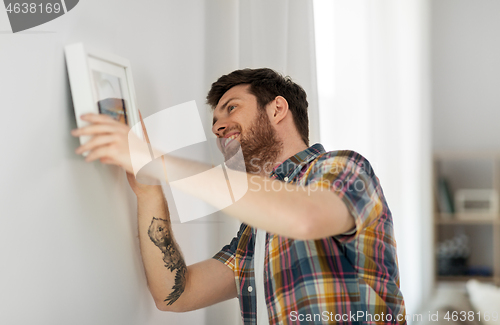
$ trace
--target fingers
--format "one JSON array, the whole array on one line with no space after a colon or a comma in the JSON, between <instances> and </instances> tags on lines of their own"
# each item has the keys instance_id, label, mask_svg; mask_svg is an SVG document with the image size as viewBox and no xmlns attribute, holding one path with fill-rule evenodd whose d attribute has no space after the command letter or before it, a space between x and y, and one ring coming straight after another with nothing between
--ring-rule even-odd
<instances>
[{"instance_id":1,"label":"fingers","mask_svg":"<svg viewBox=\"0 0 500 325\"><path fill-rule=\"evenodd\" d=\"M112 135L102 135L100 136L96 136L91 139L91 140L77 148L75 152L77 154L81 154L85 152L90 151L96 148L97 147L112 143L113 142L117 140L116 136Z\"/></svg>"},{"instance_id":2,"label":"fingers","mask_svg":"<svg viewBox=\"0 0 500 325\"><path fill-rule=\"evenodd\" d=\"M85 159L86 162L91 162L100 159L102 159L108 162L108 163L112 163L113 158L110 158L114 155L111 153L111 146L101 146L91 151Z\"/></svg>"},{"instance_id":3,"label":"fingers","mask_svg":"<svg viewBox=\"0 0 500 325\"><path fill-rule=\"evenodd\" d=\"M109 116L104 114L99 114L89 113L81 116L80 118L85 121L91 123L90 125L77 129L71 131L72 136L93 135L99 133L108 133L127 130L130 128L126 125L115 120Z\"/></svg>"},{"instance_id":4,"label":"fingers","mask_svg":"<svg viewBox=\"0 0 500 325\"><path fill-rule=\"evenodd\" d=\"M108 115L104 114L100 114L89 113L82 115L80 118L85 121L93 123L112 123L110 124L120 123Z\"/></svg>"},{"instance_id":5,"label":"fingers","mask_svg":"<svg viewBox=\"0 0 500 325\"><path fill-rule=\"evenodd\" d=\"M99 159L101 163L120 166L128 172L134 172L129 157L124 153L124 149L118 144L112 141L104 145L98 146L91 150L85 159L86 162L92 162Z\"/></svg>"},{"instance_id":6,"label":"fingers","mask_svg":"<svg viewBox=\"0 0 500 325\"><path fill-rule=\"evenodd\" d=\"M88 162L99 160L104 164L111 164L120 166L129 171L132 170L129 156L128 135L130 128L126 125L115 120L109 116L102 114L84 114L81 119L91 124L71 131L71 134L76 137L83 136L91 136L91 139L76 149L76 154L89 153L84 160Z\"/></svg>"},{"instance_id":7,"label":"fingers","mask_svg":"<svg viewBox=\"0 0 500 325\"><path fill-rule=\"evenodd\" d=\"M106 158L101 158L99 159L101 163L105 164L116 165L120 165L119 163L112 159L111 158L105 157Z\"/></svg>"},{"instance_id":8,"label":"fingers","mask_svg":"<svg viewBox=\"0 0 500 325\"><path fill-rule=\"evenodd\" d=\"M120 126L122 125L102 124L94 124L87 126L77 129L71 130L71 134L76 137L84 135L93 135L105 133L112 133L121 132L123 131L121 127Z\"/></svg>"}]
</instances>

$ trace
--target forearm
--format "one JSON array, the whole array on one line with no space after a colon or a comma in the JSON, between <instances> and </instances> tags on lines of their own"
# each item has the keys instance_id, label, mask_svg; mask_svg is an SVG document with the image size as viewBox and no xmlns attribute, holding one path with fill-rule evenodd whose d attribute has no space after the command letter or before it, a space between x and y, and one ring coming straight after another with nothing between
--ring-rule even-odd
<instances>
[{"instance_id":1,"label":"forearm","mask_svg":"<svg viewBox=\"0 0 500 325\"><path fill-rule=\"evenodd\" d=\"M149 288L159 308L165 308L165 306L173 305L184 291L186 284L186 278L187 270L186 265L172 232L168 207L160 187L157 187L149 192L138 195L138 219L139 235L141 251Z\"/></svg>"},{"instance_id":2,"label":"forearm","mask_svg":"<svg viewBox=\"0 0 500 325\"><path fill-rule=\"evenodd\" d=\"M354 219L349 213L345 205L340 198L329 189L316 186L308 187L286 183L266 177L236 171L226 168L227 181L222 172L200 163L181 158L164 155L165 160L169 167L169 171L176 175L196 175L196 177L185 178L180 182L170 182L170 186L196 197L222 210L230 216L254 227L284 236L302 240L323 238L344 233L354 228ZM237 201L228 205L228 188ZM151 176L159 178L163 171L158 168L158 175Z\"/></svg>"},{"instance_id":3,"label":"forearm","mask_svg":"<svg viewBox=\"0 0 500 325\"><path fill-rule=\"evenodd\" d=\"M255 175L248 175L248 190L242 198L224 210L228 214L234 216L243 222L265 230L269 232L292 238L304 240L324 238L344 233L354 228L354 219L349 213L345 205L339 197L328 188L316 186L301 186Z\"/></svg>"},{"instance_id":4,"label":"forearm","mask_svg":"<svg viewBox=\"0 0 500 325\"><path fill-rule=\"evenodd\" d=\"M199 174L195 177L185 179L181 182L171 182L171 186L201 199L208 203L220 208L229 215L254 227L284 236L299 239L314 239L337 235L348 231L354 228L354 219L349 213L345 205L339 197L328 188L317 186L301 186L283 182L258 175L249 174L232 170L226 168L226 173L229 183L220 173L214 172ZM179 158L168 157L168 162L178 168L192 168L201 169L198 164ZM228 186L236 202L228 205L227 196Z\"/></svg>"}]
</instances>

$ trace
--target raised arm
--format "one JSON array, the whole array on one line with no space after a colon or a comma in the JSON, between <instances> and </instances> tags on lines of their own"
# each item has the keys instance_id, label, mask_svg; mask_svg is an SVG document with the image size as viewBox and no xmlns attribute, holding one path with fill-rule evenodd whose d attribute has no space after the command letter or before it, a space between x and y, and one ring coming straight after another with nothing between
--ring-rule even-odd
<instances>
[{"instance_id":1,"label":"raised arm","mask_svg":"<svg viewBox=\"0 0 500 325\"><path fill-rule=\"evenodd\" d=\"M168 206L165 200L160 186L141 185L136 182L133 175L128 174L129 182L137 197L138 203L138 222L141 253L145 269L149 289L155 301L157 308L164 311L184 312L201 308L235 297L237 293L233 271L220 262L213 259L207 260L187 267L179 247L176 242L172 231Z\"/></svg>"},{"instance_id":2,"label":"raised arm","mask_svg":"<svg viewBox=\"0 0 500 325\"><path fill-rule=\"evenodd\" d=\"M293 184L282 185L280 181L257 175L252 175L227 169L233 193L246 193L240 200L224 209L227 214L248 225L287 237L304 240L318 239L342 234L352 230L355 226L354 218L349 212L345 204L336 194L329 190L317 190L308 186L301 186ZM76 152L81 153L90 151L85 161L93 161L99 159L102 163L119 165L129 172L133 171L130 156L128 142L128 126L115 121L109 117L104 115L87 114L81 118L94 124L72 131L73 136L92 135L92 140L79 147ZM205 180L184 179L182 183L176 182L176 187L186 193L199 198L216 207L224 206L225 197L218 194L228 190L226 182L221 182L219 176L214 173L204 174ZM186 174L195 175L200 168L197 162L169 155L164 155L170 165Z\"/></svg>"}]
</instances>

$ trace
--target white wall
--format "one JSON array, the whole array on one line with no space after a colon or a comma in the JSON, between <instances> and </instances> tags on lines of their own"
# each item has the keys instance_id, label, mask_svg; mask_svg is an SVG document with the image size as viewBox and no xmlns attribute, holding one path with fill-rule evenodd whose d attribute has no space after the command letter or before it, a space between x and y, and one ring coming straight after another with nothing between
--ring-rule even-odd
<instances>
[{"instance_id":1,"label":"white wall","mask_svg":"<svg viewBox=\"0 0 500 325\"><path fill-rule=\"evenodd\" d=\"M495 0L440 0L431 2L432 14L431 26L432 36L433 115L433 145L435 149L500 149L500 18L500 2Z\"/></svg>"},{"instance_id":2,"label":"white wall","mask_svg":"<svg viewBox=\"0 0 500 325\"><path fill-rule=\"evenodd\" d=\"M82 41L87 45L125 57L131 61L139 107L144 117L170 106L195 99L201 108L209 85L205 79L205 13L205 1L109 1L84 0L65 16L23 33L0 32L0 107L3 117L3 126L0 130L1 167L0 184L0 324L18 325L69 324L225 324L236 324L224 311L215 313L204 310L183 314L162 313L156 310L147 288L138 248L134 198L129 189L123 172L115 167L84 163L82 158L73 153L79 142L70 136L70 130L76 127L63 52L64 45ZM209 258L220 248L219 242L228 242L231 235L221 240L218 223L194 222L187 224L174 224L174 231L188 264ZM0 8L0 31L10 31L5 11Z\"/></svg>"}]
</instances>

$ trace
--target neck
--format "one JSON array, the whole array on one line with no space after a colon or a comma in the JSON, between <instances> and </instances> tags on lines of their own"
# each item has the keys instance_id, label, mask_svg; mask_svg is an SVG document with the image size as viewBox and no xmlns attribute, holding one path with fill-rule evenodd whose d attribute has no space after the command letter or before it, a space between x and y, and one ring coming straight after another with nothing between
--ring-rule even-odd
<instances>
[{"instance_id":1,"label":"neck","mask_svg":"<svg viewBox=\"0 0 500 325\"><path fill-rule=\"evenodd\" d=\"M308 147L304 142L300 141L296 141L292 143L286 143L286 141L284 141L283 148L282 152L279 154L274 165L273 164L273 169L294 155L308 148Z\"/></svg>"}]
</instances>

